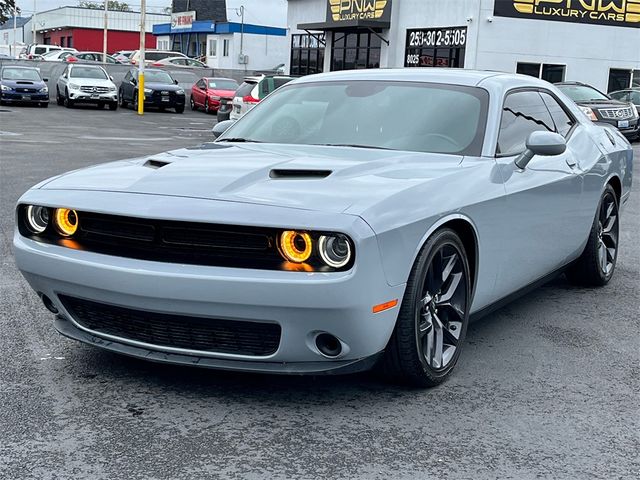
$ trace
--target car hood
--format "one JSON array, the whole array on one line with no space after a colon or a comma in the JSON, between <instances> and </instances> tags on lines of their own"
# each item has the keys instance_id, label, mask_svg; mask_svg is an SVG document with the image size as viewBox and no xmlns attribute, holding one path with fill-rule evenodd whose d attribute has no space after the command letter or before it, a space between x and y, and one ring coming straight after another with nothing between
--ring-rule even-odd
<instances>
[{"instance_id":1,"label":"car hood","mask_svg":"<svg viewBox=\"0 0 640 480\"><path fill-rule=\"evenodd\" d=\"M28 87L37 88L42 88L46 86L46 83L42 81L18 80L13 80L1 79L0 83L13 89L18 88Z\"/></svg>"},{"instance_id":2,"label":"car hood","mask_svg":"<svg viewBox=\"0 0 640 480\"><path fill-rule=\"evenodd\" d=\"M238 144L210 143L197 148L182 149L138 159L118 161L87 168L59 176L39 187L45 189L104 191L197 198L277 206L319 211L358 213L384 199L423 183L437 180L460 171L463 157L455 155L434 154L354 148L265 144Z\"/></svg>"},{"instance_id":3,"label":"car hood","mask_svg":"<svg viewBox=\"0 0 640 480\"><path fill-rule=\"evenodd\" d=\"M584 101L576 102L578 105L593 108L614 108L625 107L629 106L629 103L617 100L611 99L610 100L592 101Z\"/></svg>"},{"instance_id":4,"label":"car hood","mask_svg":"<svg viewBox=\"0 0 640 480\"><path fill-rule=\"evenodd\" d=\"M174 92L183 89L179 85L162 83L148 82L145 81L145 88L147 88L153 90L157 90L172 91Z\"/></svg>"},{"instance_id":5,"label":"car hood","mask_svg":"<svg viewBox=\"0 0 640 480\"><path fill-rule=\"evenodd\" d=\"M110 87L115 86L113 82L108 79L86 78L71 77L68 82L82 86L105 86Z\"/></svg>"}]
</instances>

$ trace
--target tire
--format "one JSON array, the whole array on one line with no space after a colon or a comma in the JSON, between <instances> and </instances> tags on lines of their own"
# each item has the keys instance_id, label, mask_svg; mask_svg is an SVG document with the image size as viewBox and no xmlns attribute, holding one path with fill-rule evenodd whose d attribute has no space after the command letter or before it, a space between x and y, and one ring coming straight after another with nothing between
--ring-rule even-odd
<instances>
[{"instance_id":1,"label":"tire","mask_svg":"<svg viewBox=\"0 0 640 480\"><path fill-rule=\"evenodd\" d=\"M205 99L204 110L206 114L210 114L211 112L209 103L209 99L207 98Z\"/></svg>"},{"instance_id":2,"label":"tire","mask_svg":"<svg viewBox=\"0 0 640 480\"><path fill-rule=\"evenodd\" d=\"M110 103L109 104L109 110L113 111L117 110L118 106L118 102L112 102Z\"/></svg>"},{"instance_id":3,"label":"tire","mask_svg":"<svg viewBox=\"0 0 640 480\"><path fill-rule=\"evenodd\" d=\"M607 185L600 199L594 221L590 231L586 246L582 254L566 271L567 278L574 284L585 286L605 286L613 276L617 260L619 239L619 210L618 199L612 185Z\"/></svg>"},{"instance_id":4,"label":"tire","mask_svg":"<svg viewBox=\"0 0 640 480\"><path fill-rule=\"evenodd\" d=\"M119 93L119 97L120 105L121 108L125 108L127 107L127 103L124 97L122 89Z\"/></svg>"},{"instance_id":5,"label":"tire","mask_svg":"<svg viewBox=\"0 0 640 480\"><path fill-rule=\"evenodd\" d=\"M63 102L65 107L68 108L73 108L74 104L73 100L69 99L67 90L65 90L65 94Z\"/></svg>"},{"instance_id":6,"label":"tire","mask_svg":"<svg viewBox=\"0 0 640 480\"><path fill-rule=\"evenodd\" d=\"M103 102L98 102L97 104L97 108L100 109L104 109L105 103Z\"/></svg>"},{"instance_id":7,"label":"tire","mask_svg":"<svg viewBox=\"0 0 640 480\"><path fill-rule=\"evenodd\" d=\"M197 109L197 107L193 98L193 96L191 96L190 99L190 107L192 111L196 111Z\"/></svg>"},{"instance_id":8,"label":"tire","mask_svg":"<svg viewBox=\"0 0 640 480\"><path fill-rule=\"evenodd\" d=\"M175 107L175 109L176 113L181 114L183 113L185 109L184 105L180 106Z\"/></svg>"},{"instance_id":9,"label":"tire","mask_svg":"<svg viewBox=\"0 0 640 480\"><path fill-rule=\"evenodd\" d=\"M48 102L43 102L39 105L43 108L48 108L49 104Z\"/></svg>"},{"instance_id":10,"label":"tire","mask_svg":"<svg viewBox=\"0 0 640 480\"><path fill-rule=\"evenodd\" d=\"M217 116L217 122L220 122L231 119L230 118L230 112L222 112L219 110L218 109Z\"/></svg>"},{"instance_id":11,"label":"tire","mask_svg":"<svg viewBox=\"0 0 640 480\"><path fill-rule=\"evenodd\" d=\"M138 110L138 96L137 91L134 91L132 101L132 109L137 112Z\"/></svg>"},{"instance_id":12,"label":"tire","mask_svg":"<svg viewBox=\"0 0 640 480\"><path fill-rule=\"evenodd\" d=\"M414 387L432 387L441 383L450 375L458 360L467 330L471 300L470 270L467 256L460 238L453 230L445 228L435 232L427 241L416 259L409 278L394 331L387 346L382 362L383 373Z\"/></svg>"},{"instance_id":13,"label":"tire","mask_svg":"<svg viewBox=\"0 0 640 480\"><path fill-rule=\"evenodd\" d=\"M58 106L62 106L64 104L64 100L60 94L60 93L57 87L56 88L56 102Z\"/></svg>"}]
</instances>

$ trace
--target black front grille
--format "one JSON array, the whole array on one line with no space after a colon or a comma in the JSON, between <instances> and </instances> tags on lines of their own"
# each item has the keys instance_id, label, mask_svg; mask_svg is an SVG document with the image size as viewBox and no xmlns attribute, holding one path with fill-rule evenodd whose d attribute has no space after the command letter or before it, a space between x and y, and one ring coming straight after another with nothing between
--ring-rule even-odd
<instances>
[{"instance_id":1,"label":"black front grille","mask_svg":"<svg viewBox=\"0 0 640 480\"><path fill-rule=\"evenodd\" d=\"M100 253L167 262L217 266L245 267L270 269L279 267L283 261L275 246L276 232L268 229L235 226L134 218L85 212L79 212L79 231L74 238L80 248Z\"/></svg>"},{"instance_id":2,"label":"black front grille","mask_svg":"<svg viewBox=\"0 0 640 480\"><path fill-rule=\"evenodd\" d=\"M222 353L253 356L266 356L275 353L279 346L281 331L279 324L271 323L240 321L186 316L137 310L90 301L63 295L59 295L61 302L76 322L82 326L95 332L164 347L169 347L215 353Z\"/></svg>"}]
</instances>

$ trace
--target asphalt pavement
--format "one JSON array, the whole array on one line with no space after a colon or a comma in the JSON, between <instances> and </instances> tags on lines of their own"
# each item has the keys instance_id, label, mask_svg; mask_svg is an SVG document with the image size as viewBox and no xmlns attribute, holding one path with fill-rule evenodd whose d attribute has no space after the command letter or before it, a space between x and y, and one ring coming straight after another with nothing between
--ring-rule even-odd
<instances>
[{"instance_id":1,"label":"asphalt pavement","mask_svg":"<svg viewBox=\"0 0 640 480\"><path fill-rule=\"evenodd\" d=\"M621 247L615 276L608 286L598 289L576 288L561 277L472 325L459 364L451 379L436 389L414 390L387 383L371 373L337 377L289 377L231 373L156 364L108 353L61 337L53 328L53 318L17 271L12 254L14 207L19 196L32 185L55 174L93 164L154 153L208 141L215 118L201 112L136 114L130 110L98 111L89 107L67 110L52 104L48 109L0 106L0 479L157 479L252 478L509 479L632 479L640 477L640 199L636 186L621 221ZM635 143L636 171L640 168L640 145Z\"/></svg>"}]
</instances>

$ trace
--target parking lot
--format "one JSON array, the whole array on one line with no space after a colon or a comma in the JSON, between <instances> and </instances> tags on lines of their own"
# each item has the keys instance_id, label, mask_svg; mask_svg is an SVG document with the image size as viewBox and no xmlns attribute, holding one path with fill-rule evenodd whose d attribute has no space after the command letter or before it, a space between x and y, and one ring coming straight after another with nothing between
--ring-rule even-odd
<instances>
[{"instance_id":1,"label":"parking lot","mask_svg":"<svg viewBox=\"0 0 640 480\"><path fill-rule=\"evenodd\" d=\"M287 377L232 373L155 364L105 352L61 337L53 328L53 318L16 269L11 251L15 202L26 189L45 178L87 165L149 154L210 141L215 116L186 110L184 114L149 112L142 117L127 109L97 111L93 106L67 110L52 103L49 108L0 107L1 294L0 375L0 478L67 479L284 478L444 478L459 479L504 478L631 479L640 476L640 348L640 254L637 247L640 228L640 197L635 190L622 216L620 253L616 273L609 286L596 290L573 287L561 277L472 325L458 367L450 380L434 390L413 390L384 382L373 373L334 377ZM635 143L636 171L640 168L640 144Z\"/></svg>"}]
</instances>

